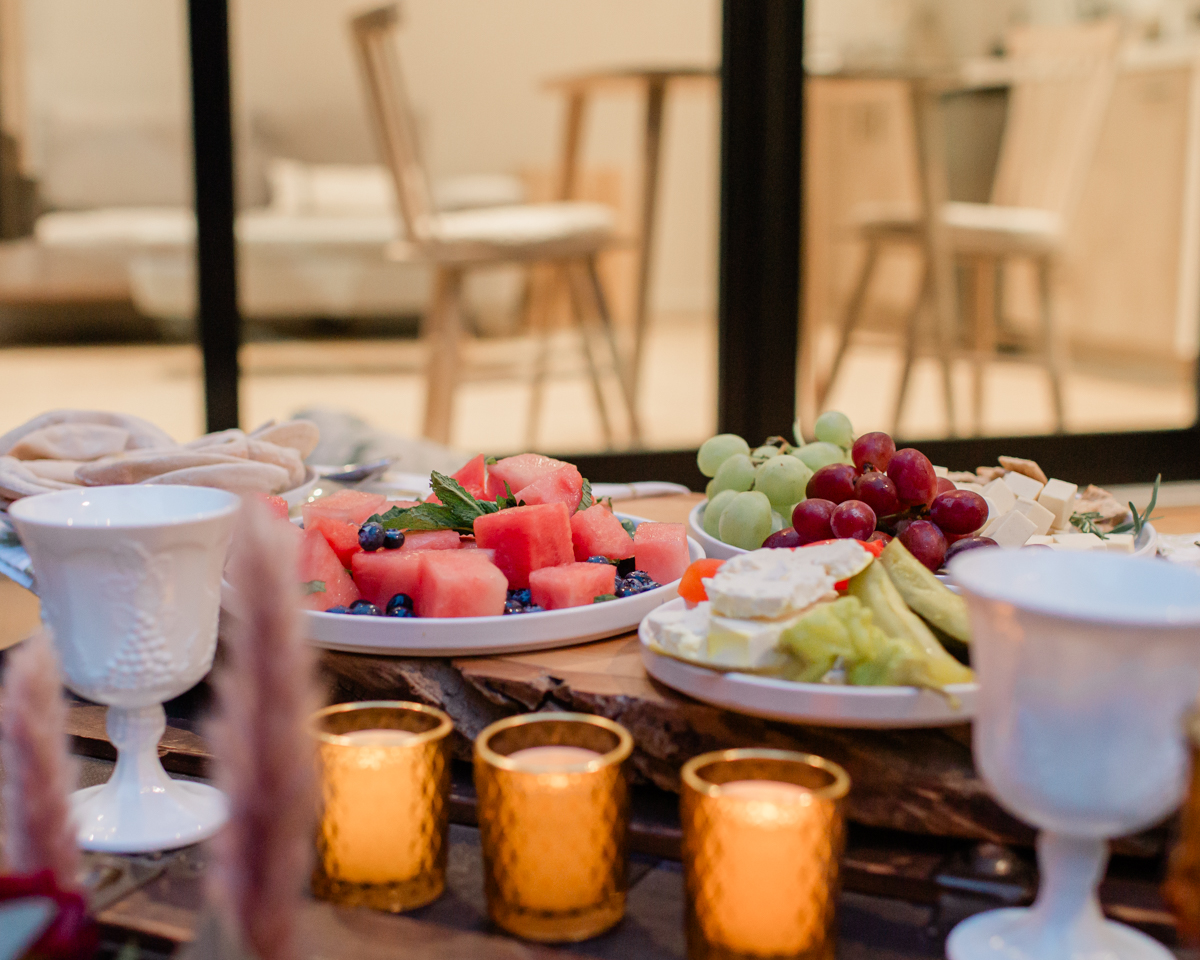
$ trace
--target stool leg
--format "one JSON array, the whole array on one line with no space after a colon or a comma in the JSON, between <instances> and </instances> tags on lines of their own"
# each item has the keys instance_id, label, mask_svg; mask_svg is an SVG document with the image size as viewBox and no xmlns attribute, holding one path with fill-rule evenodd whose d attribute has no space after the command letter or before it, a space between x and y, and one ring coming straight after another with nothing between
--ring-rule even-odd
<instances>
[{"instance_id":1,"label":"stool leg","mask_svg":"<svg viewBox=\"0 0 1200 960\"><path fill-rule=\"evenodd\" d=\"M551 315L558 287L559 269L557 265L541 264L546 273L538 277L529 311L529 328L536 341L531 379L531 392L526 434L526 447L530 450L536 449L543 400L551 333Z\"/></svg>"},{"instance_id":2,"label":"stool leg","mask_svg":"<svg viewBox=\"0 0 1200 960\"><path fill-rule=\"evenodd\" d=\"M892 436L898 435L900 420L911 377L916 351L917 325L922 310L926 308L934 310L935 306L932 302L930 268L927 261L922 273L917 299L905 320L904 339L904 357L893 412L891 431Z\"/></svg>"},{"instance_id":3,"label":"stool leg","mask_svg":"<svg viewBox=\"0 0 1200 960\"><path fill-rule=\"evenodd\" d=\"M433 299L426 320L428 326L425 335L429 350L426 365L426 408L423 434L427 438L443 444L449 443L451 430L453 393L457 384L460 365L459 347L461 323L460 308L462 269L454 267L439 266L435 274Z\"/></svg>"},{"instance_id":4,"label":"stool leg","mask_svg":"<svg viewBox=\"0 0 1200 960\"><path fill-rule=\"evenodd\" d=\"M867 243L865 257L846 308L841 326L839 342L833 361L827 375L817 388L817 402L818 412L824 408L828 395L832 389L845 356L851 336L860 319L869 285L879 253L879 243L871 238Z\"/></svg>"},{"instance_id":5,"label":"stool leg","mask_svg":"<svg viewBox=\"0 0 1200 960\"><path fill-rule=\"evenodd\" d=\"M1062 385L1063 351L1062 339L1055 320L1052 298L1051 270L1052 266L1048 258L1040 258L1037 265L1039 296L1039 305L1045 360L1051 391L1055 422L1055 433L1065 432L1065 415Z\"/></svg>"},{"instance_id":6,"label":"stool leg","mask_svg":"<svg viewBox=\"0 0 1200 960\"><path fill-rule=\"evenodd\" d=\"M995 350L996 262L992 256L981 256L975 260L974 279L974 304L973 401L973 434L977 436L983 433L984 392L986 368Z\"/></svg>"},{"instance_id":7,"label":"stool leg","mask_svg":"<svg viewBox=\"0 0 1200 960\"><path fill-rule=\"evenodd\" d=\"M593 313L599 318L612 358L613 365L620 384L629 420L632 441L636 447L641 445L641 427L637 404L638 392L636 383L639 373L636 367L632 368L621 353L611 315L598 271L595 255L586 259L587 284Z\"/></svg>"},{"instance_id":8,"label":"stool leg","mask_svg":"<svg viewBox=\"0 0 1200 960\"><path fill-rule=\"evenodd\" d=\"M573 317L580 334L580 338L588 369L598 414L606 447L613 447L613 435L599 370L590 335L590 329L593 325L590 316L586 286L575 263L569 263L564 266L567 276Z\"/></svg>"}]
</instances>

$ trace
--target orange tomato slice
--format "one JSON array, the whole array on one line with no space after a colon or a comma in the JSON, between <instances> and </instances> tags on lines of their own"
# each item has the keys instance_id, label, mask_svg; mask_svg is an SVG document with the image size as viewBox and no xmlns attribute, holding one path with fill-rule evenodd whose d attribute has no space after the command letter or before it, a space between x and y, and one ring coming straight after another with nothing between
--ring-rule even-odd
<instances>
[{"instance_id":1,"label":"orange tomato slice","mask_svg":"<svg viewBox=\"0 0 1200 960\"><path fill-rule=\"evenodd\" d=\"M713 575L725 561L713 558L705 558L693 562L686 570L680 580L677 593L691 605L697 604L708 599L702 580Z\"/></svg>"}]
</instances>

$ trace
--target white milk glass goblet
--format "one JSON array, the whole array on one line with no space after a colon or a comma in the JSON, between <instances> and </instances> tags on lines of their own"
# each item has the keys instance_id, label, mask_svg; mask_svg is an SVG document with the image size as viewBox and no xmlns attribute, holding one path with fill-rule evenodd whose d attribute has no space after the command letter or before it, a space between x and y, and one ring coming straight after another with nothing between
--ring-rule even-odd
<instances>
[{"instance_id":1,"label":"white milk glass goblet","mask_svg":"<svg viewBox=\"0 0 1200 960\"><path fill-rule=\"evenodd\" d=\"M984 912L957 925L946 943L950 960L1167 960L1173 955L1150 937L1103 917L1095 892L1107 864L1108 839L1149 827L1170 814L1182 802L1189 768L1182 722L1200 692L1200 577L1192 570L1157 561L1093 553L987 549L968 552L950 565L951 576L967 596L972 628L972 662L981 686L972 734L975 764L1001 806L1038 828L1039 892L1032 907Z\"/></svg>"},{"instance_id":2,"label":"white milk glass goblet","mask_svg":"<svg viewBox=\"0 0 1200 960\"><path fill-rule=\"evenodd\" d=\"M71 795L79 842L83 849L130 853L172 849L213 836L227 818L223 794L208 785L169 779L158 758L157 745L166 727L162 703L188 690L208 674L215 653L221 576L241 498L225 491L201 487L132 485L61 491L24 498L13 503L8 512L31 559L43 617L53 633L67 687L84 698L108 705L107 732L119 755L109 782Z\"/></svg>"}]
</instances>

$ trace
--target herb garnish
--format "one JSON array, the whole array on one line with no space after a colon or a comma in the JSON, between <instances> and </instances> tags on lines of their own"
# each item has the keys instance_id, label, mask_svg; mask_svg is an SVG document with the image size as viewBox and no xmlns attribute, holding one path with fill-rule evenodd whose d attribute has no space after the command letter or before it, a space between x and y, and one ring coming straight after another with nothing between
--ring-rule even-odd
<instances>
[{"instance_id":1,"label":"herb garnish","mask_svg":"<svg viewBox=\"0 0 1200 960\"><path fill-rule=\"evenodd\" d=\"M1136 539L1140 534L1145 524L1150 520L1155 518L1151 516L1152 512L1156 505L1161 479L1161 473L1156 478L1153 486L1152 495L1145 511L1140 514L1132 502L1128 504L1132 515L1132 519L1114 528L1112 533L1123 533L1132 532Z\"/></svg>"},{"instance_id":2,"label":"herb garnish","mask_svg":"<svg viewBox=\"0 0 1200 960\"><path fill-rule=\"evenodd\" d=\"M311 580L306 582L302 585L305 595L310 595L316 593L321 593L326 592L326 585L325 581L319 580Z\"/></svg>"},{"instance_id":3,"label":"herb garnish","mask_svg":"<svg viewBox=\"0 0 1200 960\"><path fill-rule=\"evenodd\" d=\"M598 595L593 598L593 604L611 601L617 599L616 594L604 594L602 595Z\"/></svg>"},{"instance_id":4,"label":"herb garnish","mask_svg":"<svg viewBox=\"0 0 1200 960\"><path fill-rule=\"evenodd\" d=\"M1102 539L1107 539L1108 534L1096 527L1096 521L1103 519L1101 513L1094 511L1072 514L1069 522L1084 534L1092 534Z\"/></svg>"}]
</instances>

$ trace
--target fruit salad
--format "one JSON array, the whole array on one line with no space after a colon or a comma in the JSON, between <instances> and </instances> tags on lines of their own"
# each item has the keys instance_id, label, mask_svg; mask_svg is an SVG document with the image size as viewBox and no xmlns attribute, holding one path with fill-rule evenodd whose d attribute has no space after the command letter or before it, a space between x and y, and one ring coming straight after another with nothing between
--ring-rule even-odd
<instances>
[{"instance_id":1,"label":"fruit salad","mask_svg":"<svg viewBox=\"0 0 1200 960\"><path fill-rule=\"evenodd\" d=\"M303 506L299 570L305 609L336 614L394 617L467 617L532 614L630 597L679 579L690 561L684 524L644 522L637 526L616 517L609 503L595 502L588 482L573 464L532 453L495 460L479 455L452 476L432 473L433 494L424 502L387 500L384 495L346 489Z\"/></svg>"},{"instance_id":2,"label":"fruit salad","mask_svg":"<svg viewBox=\"0 0 1200 960\"><path fill-rule=\"evenodd\" d=\"M715 669L746 671L798 681L862 685L908 685L941 690L950 685L971 682L974 675L967 664L970 634L965 601L944 585L896 539L885 545L845 537L801 547L753 550L726 561L698 560L681 579L680 594L687 602L686 609L660 608L647 616L644 629L660 652Z\"/></svg>"},{"instance_id":3,"label":"fruit salad","mask_svg":"<svg viewBox=\"0 0 1200 960\"><path fill-rule=\"evenodd\" d=\"M816 420L814 441L806 444L797 425L794 443L776 436L752 450L743 438L728 433L707 439L698 452L698 467L710 479L702 520L705 534L742 549L795 547L829 539L853 539L868 542L900 540L909 553L933 572L961 551L986 546L1039 546L1061 550L1101 549L1130 553L1155 502L1142 515L1130 504L1128 510L1099 488L1089 487L1081 493L1076 484L1048 477L1034 461L1002 456L998 467L982 467L972 473L955 473L934 464L916 448L897 448L889 434L874 431L855 437L848 417L832 410Z\"/></svg>"}]
</instances>

